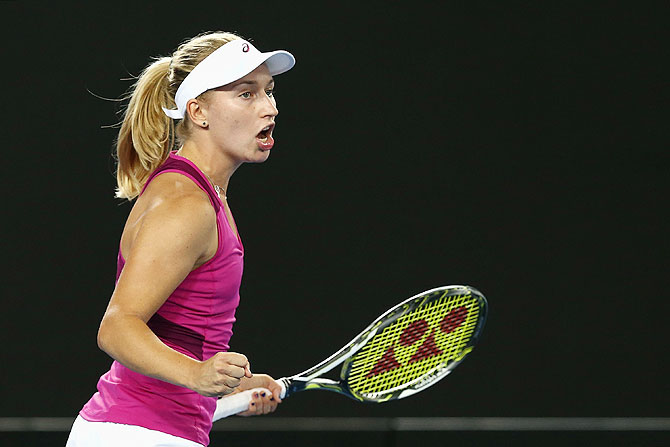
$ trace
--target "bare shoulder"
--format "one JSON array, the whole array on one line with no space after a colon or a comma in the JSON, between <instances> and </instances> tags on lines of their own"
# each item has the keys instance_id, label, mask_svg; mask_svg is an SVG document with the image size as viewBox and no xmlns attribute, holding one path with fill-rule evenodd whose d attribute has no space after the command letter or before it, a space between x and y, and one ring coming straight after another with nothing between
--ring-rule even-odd
<instances>
[{"instance_id":1,"label":"bare shoulder","mask_svg":"<svg viewBox=\"0 0 670 447\"><path fill-rule=\"evenodd\" d=\"M212 219L215 215L214 210L206 193L190 179L183 175L176 173L164 173L154 178L145 191L141 198L146 200L148 206L147 211L157 211L159 212L168 211L180 214L190 214L197 211L197 215L203 214Z\"/></svg>"},{"instance_id":2,"label":"bare shoulder","mask_svg":"<svg viewBox=\"0 0 670 447\"><path fill-rule=\"evenodd\" d=\"M187 250L192 255L205 255L209 252L212 233L216 231L216 218L214 209L206 193L187 177L176 173L164 173L154 178L135 205L128 219L122 239L123 253L135 251L138 245L155 249L157 245L170 245L176 250Z\"/></svg>"}]
</instances>

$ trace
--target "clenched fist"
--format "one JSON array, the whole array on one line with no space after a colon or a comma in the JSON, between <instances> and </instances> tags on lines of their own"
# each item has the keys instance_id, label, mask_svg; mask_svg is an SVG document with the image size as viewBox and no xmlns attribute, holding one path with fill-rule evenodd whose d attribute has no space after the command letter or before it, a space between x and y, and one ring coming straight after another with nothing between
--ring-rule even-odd
<instances>
[{"instance_id":1,"label":"clenched fist","mask_svg":"<svg viewBox=\"0 0 670 447\"><path fill-rule=\"evenodd\" d=\"M228 394L232 392L240 385L240 381L242 377L252 378L252 375L247 357L242 354L229 352L219 352L207 360L199 363L193 374L192 385L190 388L202 395L210 397L220 397Z\"/></svg>"}]
</instances>

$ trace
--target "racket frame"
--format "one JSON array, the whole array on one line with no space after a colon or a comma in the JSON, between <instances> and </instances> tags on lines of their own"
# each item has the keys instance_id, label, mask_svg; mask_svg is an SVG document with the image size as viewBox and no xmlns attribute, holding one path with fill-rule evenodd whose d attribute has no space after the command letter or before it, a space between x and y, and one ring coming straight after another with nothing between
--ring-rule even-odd
<instances>
[{"instance_id":1,"label":"racket frame","mask_svg":"<svg viewBox=\"0 0 670 447\"><path fill-rule=\"evenodd\" d=\"M380 402L407 397L420 391L432 385L450 373L472 350L480 337L487 318L488 307L486 299L483 294L471 286L457 285L451 285L434 288L417 294L396 305L380 316L342 348L318 364L296 375L279 379L282 383L286 390L285 397L297 392L316 389L340 393L357 401ZM446 296L471 294L478 301L480 314L476 325L467 345L458 357L445 364L440 364L431 372L401 386L373 394L363 395L355 392L348 387L347 379L352 363L352 358L368 341L402 316L433 300ZM328 372L345 361L340 374L340 380L334 380L318 377Z\"/></svg>"}]
</instances>

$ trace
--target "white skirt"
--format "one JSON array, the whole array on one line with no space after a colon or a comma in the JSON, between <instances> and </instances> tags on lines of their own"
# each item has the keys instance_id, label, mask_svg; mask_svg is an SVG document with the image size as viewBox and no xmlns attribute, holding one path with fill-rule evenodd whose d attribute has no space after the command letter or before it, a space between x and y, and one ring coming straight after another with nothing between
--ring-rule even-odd
<instances>
[{"instance_id":1,"label":"white skirt","mask_svg":"<svg viewBox=\"0 0 670 447\"><path fill-rule=\"evenodd\" d=\"M66 447L181 447L204 447L199 443L172 435L138 426L106 422L90 422L78 416L73 425L67 442Z\"/></svg>"}]
</instances>

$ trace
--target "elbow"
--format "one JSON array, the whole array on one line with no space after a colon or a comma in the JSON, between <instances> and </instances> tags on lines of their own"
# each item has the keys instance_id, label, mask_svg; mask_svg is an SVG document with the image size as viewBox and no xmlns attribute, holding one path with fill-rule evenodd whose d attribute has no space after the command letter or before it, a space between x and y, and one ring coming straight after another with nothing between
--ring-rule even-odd
<instances>
[{"instance_id":1,"label":"elbow","mask_svg":"<svg viewBox=\"0 0 670 447\"><path fill-rule=\"evenodd\" d=\"M97 335L97 344L100 349L110 355L111 346L114 336L114 318L106 313L101 322Z\"/></svg>"},{"instance_id":2,"label":"elbow","mask_svg":"<svg viewBox=\"0 0 670 447\"><path fill-rule=\"evenodd\" d=\"M114 309L108 308L100 324L97 335L97 343L99 348L113 358L118 360L117 356L123 352L128 348L129 334L132 334L131 338L136 337L139 333L137 328L139 323L146 324L145 322L135 315L124 312L118 309Z\"/></svg>"},{"instance_id":3,"label":"elbow","mask_svg":"<svg viewBox=\"0 0 670 447\"><path fill-rule=\"evenodd\" d=\"M97 344L99 349L106 352L106 348L107 338L108 340L107 332L105 328L105 324L103 319L103 321L100 325L97 335Z\"/></svg>"}]
</instances>

